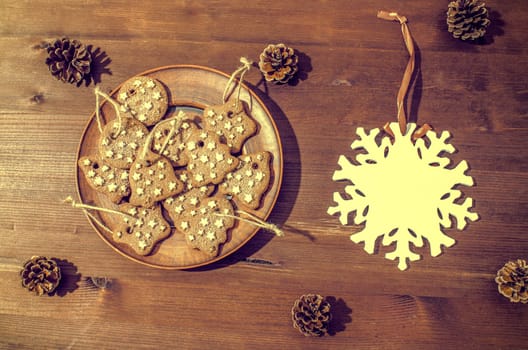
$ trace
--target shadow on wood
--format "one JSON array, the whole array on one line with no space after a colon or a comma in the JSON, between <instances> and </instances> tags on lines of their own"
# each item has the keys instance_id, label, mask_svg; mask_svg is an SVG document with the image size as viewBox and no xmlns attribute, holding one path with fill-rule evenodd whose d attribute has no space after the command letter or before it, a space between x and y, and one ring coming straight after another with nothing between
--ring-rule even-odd
<instances>
[{"instance_id":1,"label":"shadow on wood","mask_svg":"<svg viewBox=\"0 0 528 350\"><path fill-rule=\"evenodd\" d=\"M348 307L344 300L340 298L339 299L333 296L330 296L325 299L331 304L331 310L332 318L329 325L328 334L331 336L335 336L337 333L345 331L347 324L352 322L352 308Z\"/></svg>"},{"instance_id":2,"label":"shadow on wood","mask_svg":"<svg viewBox=\"0 0 528 350\"><path fill-rule=\"evenodd\" d=\"M51 294L52 296L56 295L60 297L63 297L69 293L73 293L79 286L78 284L81 278L81 274L79 274L76 266L71 262L65 259L51 258L56 262L59 267L61 271L61 280L59 285L55 291Z\"/></svg>"}]
</instances>

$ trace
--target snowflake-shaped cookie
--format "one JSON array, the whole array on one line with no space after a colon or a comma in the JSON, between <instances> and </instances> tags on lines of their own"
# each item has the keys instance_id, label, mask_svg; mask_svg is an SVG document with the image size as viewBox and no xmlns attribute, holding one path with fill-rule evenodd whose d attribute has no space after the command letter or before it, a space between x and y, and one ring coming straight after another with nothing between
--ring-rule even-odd
<instances>
[{"instance_id":1,"label":"snowflake-shaped cookie","mask_svg":"<svg viewBox=\"0 0 528 350\"><path fill-rule=\"evenodd\" d=\"M351 240L356 243L364 242L364 251L373 255L376 240L383 236L382 245L387 246L395 243L395 250L386 254L386 258L392 260L399 259L398 268L404 271L408 266L407 260L412 261L420 260L420 256L412 251L410 246L422 247L425 239L429 242L431 256L438 256L442 251L442 246L451 247L456 241L445 234L441 228L450 228L453 223L450 217L455 217L457 229L461 230L465 228L467 220L474 221L478 219L478 215L470 210L473 204L472 199L468 197L461 201L462 192L454 187L458 185L473 186L473 178L464 174L468 168L466 161L462 161L454 167L448 167L450 159L442 155L446 153L451 154L456 150L452 145L446 142L450 135L446 130L439 136L431 130L422 138L413 143L411 137L417 125L409 122L406 135L401 134L397 123L391 123L390 127L394 134L394 143L387 137L383 137L378 145L376 138L381 131L375 128L368 133L362 128L358 128L356 132L359 138L350 145L353 150L363 150L367 153L358 154L354 164L341 154L337 163L342 167L334 173L333 181L348 180L352 183L345 187L347 198L335 191L333 198L336 204L327 210L330 215L339 213L340 222L344 225L348 224L348 214L355 213L354 224L365 224L363 230L350 236ZM429 144L425 142L424 138L428 138Z\"/></svg>"}]
</instances>

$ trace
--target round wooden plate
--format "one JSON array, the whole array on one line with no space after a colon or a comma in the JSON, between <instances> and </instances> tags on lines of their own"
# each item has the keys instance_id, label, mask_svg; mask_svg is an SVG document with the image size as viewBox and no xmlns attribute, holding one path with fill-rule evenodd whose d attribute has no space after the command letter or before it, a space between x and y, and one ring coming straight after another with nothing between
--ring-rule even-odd
<instances>
[{"instance_id":1,"label":"round wooden plate","mask_svg":"<svg viewBox=\"0 0 528 350\"><path fill-rule=\"evenodd\" d=\"M219 253L216 257L212 258L201 252L187 246L184 235L174 230L168 238L158 243L151 254L143 256L137 254L125 244L114 242L110 233L87 215L89 221L99 236L116 251L137 262L158 268L173 269L186 269L205 265L219 260L232 253L244 245L259 229L255 226L238 220L234 228L228 231L228 240L220 246ZM180 108L200 115L205 106L222 104L222 97L230 75L210 68L191 65L173 65L154 69L138 74L158 79L165 85L169 93L170 107L166 117L172 116ZM282 147L278 131L273 119L263 102L243 83L239 99L247 103L249 114L260 124L256 135L247 140L243 147L242 155L266 150L272 153L272 170L270 186L263 199L261 207L252 213L265 220L269 215L277 199L281 185L283 164ZM92 190L86 181L81 170L77 166L76 179L79 198L83 203L117 210L117 206L107 199L104 194ZM94 113L88 121L80 141L76 160L86 155L98 155L99 131ZM111 230L116 227L118 219L115 215L93 210L89 212ZM103 102L100 107L105 123L115 118L115 113L110 103ZM115 98L120 85L110 95Z\"/></svg>"}]
</instances>

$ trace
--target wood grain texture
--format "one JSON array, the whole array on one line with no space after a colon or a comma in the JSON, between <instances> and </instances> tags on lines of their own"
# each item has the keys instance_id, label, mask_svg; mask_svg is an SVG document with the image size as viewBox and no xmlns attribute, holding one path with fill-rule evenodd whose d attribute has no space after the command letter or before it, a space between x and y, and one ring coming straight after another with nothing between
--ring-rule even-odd
<instances>
[{"instance_id":1,"label":"wood grain texture","mask_svg":"<svg viewBox=\"0 0 528 350\"><path fill-rule=\"evenodd\" d=\"M528 258L528 151L528 27L524 14L528 7L524 0L488 1L492 23L484 44L469 44L451 38L444 25L447 1L338 0L334 1L160 1L153 3L90 0L81 2L3 0L0 5L0 240L0 348L107 349L210 348L233 349L527 349L528 306L512 304L496 292L495 273L509 259ZM289 229L282 239L261 231L235 254L209 266L187 271L162 271L135 263L114 252L97 236L82 213L60 202L75 191L75 162L77 146L87 119L94 109L93 85L77 87L55 81L46 68L44 44L65 34L92 46L98 62L95 76L102 89L111 90L133 75L152 68L175 64L196 64L232 73L242 55L254 60L268 43L284 42L301 53L301 73L296 84L279 86L261 84L259 70L251 69L245 79L274 115L284 150L283 188L269 219ZM396 119L396 95L407 59L398 24L376 19L379 9L394 10L406 16L418 50L419 73L408 99L409 112L421 123L428 122L438 130L449 130L457 150L452 160L467 159L477 186L464 189L482 218L462 231L447 231L458 242L437 258L430 257L426 247L417 250L424 258L403 273L384 257L385 246L370 256L347 238L361 226L344 226L325 213L340 185L330 181L339 155L347 150L359 125L370 129ZM306 338L291 327L290 310L295 299L309 291L332 297L334 320L330 337ZM18 273L24 261L36 254L60 258L65 278L56 296L36 298L21 287ZM90 276L108 277L112 283L104 290L87 282Z\"/></svg>"}]
</instances>

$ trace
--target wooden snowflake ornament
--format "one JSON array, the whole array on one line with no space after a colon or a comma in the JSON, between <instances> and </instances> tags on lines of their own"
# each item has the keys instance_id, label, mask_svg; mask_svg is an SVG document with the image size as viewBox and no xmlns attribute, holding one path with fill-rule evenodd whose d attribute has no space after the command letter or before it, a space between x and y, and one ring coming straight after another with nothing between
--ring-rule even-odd
<instances>
[{"instance_id":1,"label":"wooden snowflake ornament","mask_svg":"<svg viewBox=\"0 0 528 350\"><path fill-rule=\"evenodd\" d=\"M411 245L422 247L426 238L429 243L431 256L438 256L442 251L442 246L451 247L456 241L444 233L441 228L451 228L452 224L451 216L456 217L457 229L462 230L466 225L466 220L474 221L479 217L476 213L470 212L473 202L471 198L467 198L459 205L462 192L453 188L458 185L473 186L473 178L464 174L468 168L466 161L462 161L453 168L449 169L450 159L441 154L452 154L456 149L446 141L451 136L446 130L438 137L434 131L428 131L425 137L431 142L428 147L423 137L414 142L411 137L417 126L413 123L409 123L406 135L399 132L398 123L390 123L394 135L394 142L387 136L382 138L380 144L375 141L381 129L373 129L368 133L362 128L357 128L358 139L351 144L352 150L363 150L368 153L357 154L355 165L342 154L337 161L341 168L334 173L333 181L349 180L352 184L345 186L346 198L336 191L333 198L336 204L327 210L330 215L339 214L341 225L347 225L349 213L355 213L354 224L366 224L363 230L350 236L351 240L356 243L364 242L364 250L373 255L376 241L379 237L383 237L382 244L388 246L395 243L396 247L394 251L386 254L386 258L392 260L399 259L398 268L404 271L408 266L407 260L412 261L420 260L420 256L411 250Z\"/></svg>"},{"instance_id":2,"label":"wooden snowflake ornament","mask_svg":"<svg viewBox=\"0 0 528 350\"><path fill-rule=\"evenodd\" d=\"M364 229L349 236L354 243L364 243L364 250L370 254L374 253L376 241L381 237L383 246L395 245L395 249L384 256L389 260L398 260L398 269L403 270L408 269L408 261L417 261L421 256L411 250L412 246L423 247L424 239L428 241L431 256L435 257L441 254L443 246L450 247L456 242L442 230L452 227L454 217L458 230L463 230L468 222L478 220L478 215L470 210L473 205L472 199L467 197L462 201L463 193L456 187L460 185L473 186L473 178L465 174L468 169L468 165L465 159L452 168L448 155L456 150L447 140L452 136L447 130L438 135L426 124L419 128L415 123L408 123L404 112L403 103L414 67L414 49L411 36L406 24L406 18L395 13L380 12L377 16L383 19L400 21L405 42L411 56L397 97L398 115L398 122L388 123L384 128L387 134L379 140L380 129L376 128L367 132L361 127L356 130L358 138L350 146L355 151L361 151L352 163L343 155L339 156L338 165L342 168L334 172L333 181L347 180L352 183L345 187L346 197L335 191L333 198L336 204L327 210L330 215L339 214L341 225L348 225L348 214L354 214L354 225L364 224Z\"/></svg>"}]
</instances>

